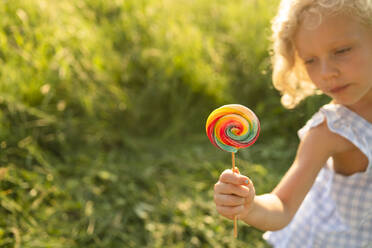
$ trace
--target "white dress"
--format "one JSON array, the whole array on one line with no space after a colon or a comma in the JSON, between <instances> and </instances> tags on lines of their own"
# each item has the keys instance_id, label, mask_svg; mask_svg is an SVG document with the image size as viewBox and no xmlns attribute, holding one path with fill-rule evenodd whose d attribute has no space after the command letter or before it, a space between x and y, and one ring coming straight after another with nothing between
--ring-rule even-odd
<instances>
[{"instance_id":1,"label":"white dress","mask_svg":"<svg viewBox=\"0 0 372 248\"><path fill-rule=\"evenodd\" d=\"M308 130L320 124L326 119L329 129L347 139L363 152L368 159L368 166L366 172L359 172L349 176L345 176L335 173L333 169L333 162L331 157L327 162L318 175L313 185L290 224L278 231L272 232L266 232L263 236L265 240L276 248L359 248L372 247L372 124L354 112L344 106L336 104L327 104L320 109L306 124L303 128L298 131L299 137L302 138Z\"/></svg>"}]
</instances>

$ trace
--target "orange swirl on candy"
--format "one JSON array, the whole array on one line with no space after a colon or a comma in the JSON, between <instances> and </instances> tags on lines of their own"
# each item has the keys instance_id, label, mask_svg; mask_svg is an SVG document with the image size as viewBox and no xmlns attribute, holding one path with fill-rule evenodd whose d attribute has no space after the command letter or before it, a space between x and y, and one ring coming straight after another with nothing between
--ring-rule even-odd
<instances>
[{"instance_id":1,"label":"orange swirl on candy","mask_svg":"<svg viewBox=\"0 0 372 248\"><path fill-rule=\"evenodd\" d=\"M260 123L256 115L249 109L243 105L235 104L229 104L216 109L208 117L206 124L206 132L212 144L225 151L234 153L238 151L238 149L248 147L255 143L259 135L260 129Z\"/></svg>"}]
</instances>

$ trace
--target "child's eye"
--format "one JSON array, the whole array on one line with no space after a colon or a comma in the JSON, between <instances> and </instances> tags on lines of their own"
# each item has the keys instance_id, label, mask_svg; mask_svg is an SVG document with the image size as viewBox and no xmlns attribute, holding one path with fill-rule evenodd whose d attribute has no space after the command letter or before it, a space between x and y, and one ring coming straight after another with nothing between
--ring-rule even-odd
<instances>
[{"instance_id":1,"label":"child's eye","mask_svg":"<svg viewBox=\"0 0 372 248\"><path fill-rule=\"evenodd\" d=\"M314 62L314 59L307 59L303 61L305 62L304 63L307 65L308 65Z\"/></svg>"},{"instance_id":2,"label":"child's eye","mask_svg":"<svg viewBox=\"0 0 372 248\"><path fill-rule=\"evenodd\" d=\"M343 54L351 50L351 47L347 47L349 48L345 48L338 50L335 51L335 54Z\"/></svg>"}]
</instances>

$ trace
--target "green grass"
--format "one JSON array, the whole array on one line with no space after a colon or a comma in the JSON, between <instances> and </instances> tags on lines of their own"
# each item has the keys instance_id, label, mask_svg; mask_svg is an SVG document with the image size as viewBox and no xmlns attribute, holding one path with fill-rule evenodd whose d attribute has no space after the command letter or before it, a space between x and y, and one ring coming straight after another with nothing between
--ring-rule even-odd
<instances>
[{"instance_id":1,"label":"green grass","mask_svg":"<svg viewBox=\"0 0 372 248\"><path fill-rule=\"evenodd\" d=\"M1 199L2 213L12 217L3 220L2 226L3 234L2 239L3 245L16 243L15 229L19 234L22 247L207 247L266 247L260 237L262 233L241 223L239 227L239 240L235 241L232 235L232 223L219 216L216 212L213 201L213 186L221 172L225 169L231 167L230 154L219 151L199 139L182 144L161 143L164 149L149 147L155 144L137 144L142 147L140 151L130 156L118 151L96 154L92 151L79 151L80 155L76 155L66 158L66 163L54 164L52 169L47 165L30 164L30 168L20 168L9 163L2 171L2 188L7 189L2 192ZM269 191L279 178L280 170L276 168L269 168L249 161L263 159L261 153L262 145L258 144L249 151L238 152L237 163L243 173L250 176L254 181L258 194ZM274 144L271 149L283 148L283 144ZM284 164L275 164L280 168Z\"/></svg>"}]
</instances>

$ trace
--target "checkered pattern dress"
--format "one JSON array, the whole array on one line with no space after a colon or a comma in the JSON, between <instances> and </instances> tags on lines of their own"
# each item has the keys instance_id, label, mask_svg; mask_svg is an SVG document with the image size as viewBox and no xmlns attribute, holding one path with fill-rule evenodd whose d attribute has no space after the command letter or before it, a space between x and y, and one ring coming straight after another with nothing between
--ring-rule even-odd
<instances>
[{"instance_id":1,"label":"checkered pattern dress","mask_svg":"<svg viewBox=\"0 0 372 248\"><path fill-rule=\"evenodd\" d=\"M308 130L320 124L326 119L329 128L332 132L336 133L349 140L365 154L369 161L367 170L364 172L359 172L349 176L344 176L333 171L333 163L332 158L329 159L318 175L313 185L290 224L278 231L272 232L266 232L263 236L265 240L276 248L372 248L372 124L344 106L335 104L329 104L322 107L306 124L298 133L301 139Z\"/></svg>"}]
</instances>

